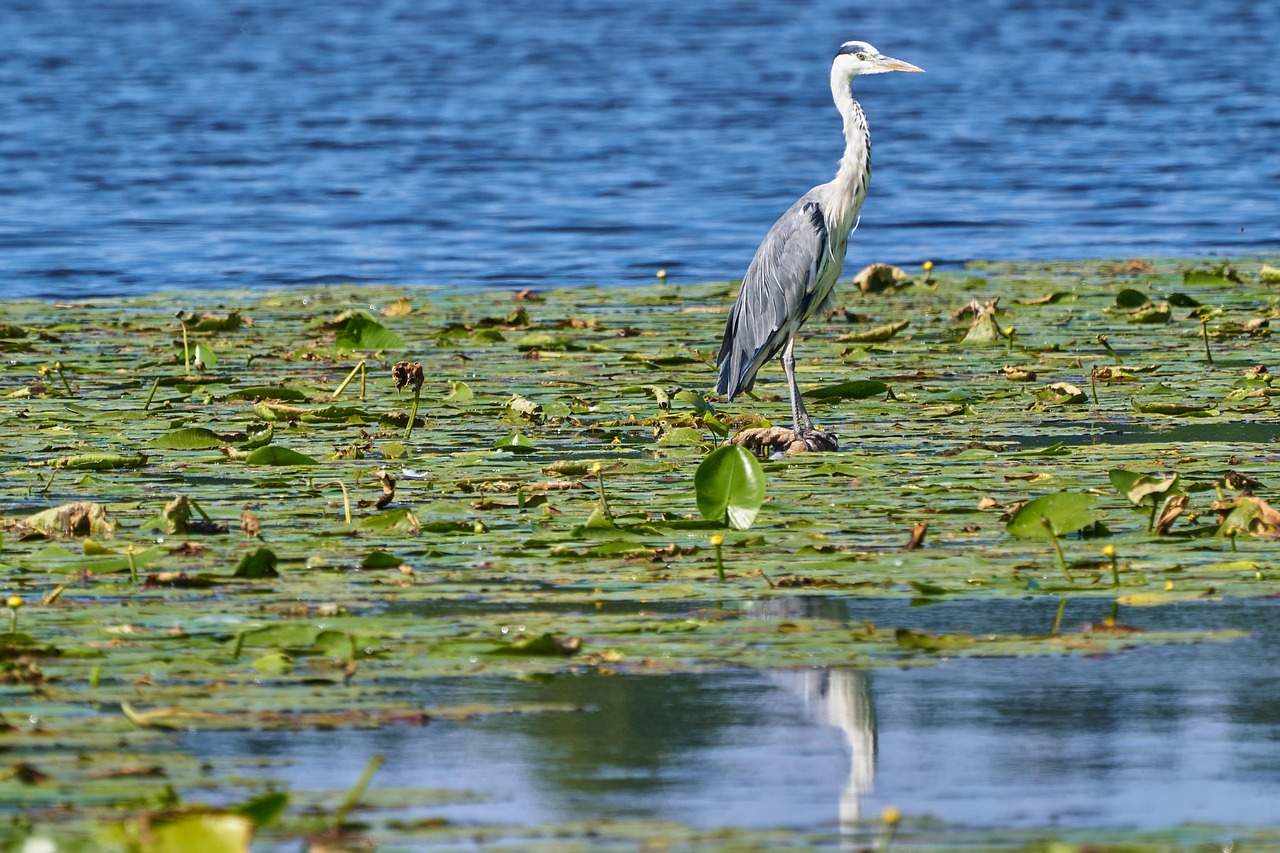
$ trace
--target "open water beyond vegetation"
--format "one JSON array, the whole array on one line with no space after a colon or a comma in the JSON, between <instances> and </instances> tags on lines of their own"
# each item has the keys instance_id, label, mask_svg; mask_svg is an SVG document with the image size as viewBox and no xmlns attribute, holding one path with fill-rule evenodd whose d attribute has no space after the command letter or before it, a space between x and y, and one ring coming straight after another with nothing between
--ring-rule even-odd
<instances>
[{"instance_id":1,"label":"open water beyond vegetation","mask_svg":"<svg viewBox=\"0 0 1280 853\"><path fill-rule=\"evenodd\" d=\"M0 296L64 297L333 281L509 286L649 282L660 267L681 281L740 277L766 228L802 191L831 177L843 142L827 89L828 64L841 40L861 38L928 71L855 81L873 127L877 171L848 265L999 258L1065 258L1266 253L1280 245L1277 207L1280 4L1247 0L1175 0L1158 4L1021 0L772 3L578 0L528 4L395 0L375 4L314 0L253 4L174 0L11 0L0 18Z\"/></svg>"}]
</instances>

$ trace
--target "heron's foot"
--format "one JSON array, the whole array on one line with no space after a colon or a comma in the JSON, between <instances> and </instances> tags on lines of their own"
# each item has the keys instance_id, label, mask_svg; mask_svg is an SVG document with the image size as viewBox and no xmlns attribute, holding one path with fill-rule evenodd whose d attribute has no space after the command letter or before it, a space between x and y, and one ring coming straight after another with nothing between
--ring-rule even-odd
<instances>
[{"instance_id":1,"label":"heron's foot","mask_svg":"<svg viewBox=\"0 0 1280 853\"><path fill-rule=\"evenodd\" d=\"M811 428L800 432L780 427L742 429L730 439L730 443L743 447L760 456L769 456L777 454L791 455L804 452L835 452L838 448L836 437L819 429Z\"/></svg>"},{"instance_id":2,"label":"heron's foot","mask_svg":"<svg viewBox=\"0 0 1280 853\"><path fill-rule=\"evenodd\" d=\"M809 426L797 432L793 432L794 440L791 446L787 449L787 453L812 452L835 452L839 450L837 438L834 434L830 434L819 428Z\"/></svg>"}]
</instances>

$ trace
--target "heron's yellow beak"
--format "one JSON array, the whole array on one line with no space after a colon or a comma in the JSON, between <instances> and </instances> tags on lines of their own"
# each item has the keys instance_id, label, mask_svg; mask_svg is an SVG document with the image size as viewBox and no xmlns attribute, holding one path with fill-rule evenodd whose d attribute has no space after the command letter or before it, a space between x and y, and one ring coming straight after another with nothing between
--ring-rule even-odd
<instances>
[{"instance_id":1,"label":"heron's yellow beak","mask_svg":"<svg viewBox=\"0 0 1280 853\"><path fill-rule=\"evenodd\" d=\"M924 69L899 59L881 55L875 57L878 66L885 71L923 72Z\"/></svg>"}]
</instances>

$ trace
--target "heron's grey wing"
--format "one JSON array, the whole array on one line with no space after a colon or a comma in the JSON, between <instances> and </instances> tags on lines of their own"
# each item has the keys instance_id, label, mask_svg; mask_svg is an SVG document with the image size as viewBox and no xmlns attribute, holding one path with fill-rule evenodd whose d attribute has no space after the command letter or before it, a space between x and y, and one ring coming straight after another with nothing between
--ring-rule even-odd
<instances>
[{"instance_id":1,"label":"heron's grey wing","mask_svg":"<svg viewBox=\"0 0 1280 853\"><path fill-rule=\"evenodd\" d=\"M750 391L760 367L779 353L800 323L817 307L814 302L826 296L815 292L820 268L828 247L828 231L823 211L818 203L805 197L795 203L772 227L760 245L747 271L738 297L729 315L717 363L720 371L717 391L732 398L741 392Z\"/></svg>"}]
</instances>

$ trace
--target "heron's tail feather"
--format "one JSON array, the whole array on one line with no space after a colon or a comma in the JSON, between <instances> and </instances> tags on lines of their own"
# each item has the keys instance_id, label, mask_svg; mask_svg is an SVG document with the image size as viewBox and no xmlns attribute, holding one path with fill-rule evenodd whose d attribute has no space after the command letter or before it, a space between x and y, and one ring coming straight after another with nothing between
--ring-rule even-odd
<instances>
[{"instance_id":1,"label":"heron's tail feather","mask_svg":"<svg viewBox=\"0 0 1280 853\"><path fill-rule=\"evenodd\" d=\"M756 375L761 366L779 352L785 339L775 340L776 334L762 341L756 341L751 328L740 326L740 320L745 314L739 301L734 307L727 321L723 340L717 360L719 371L717 391L732 400L740 393L750 392L754 386Z\"/></svg>"}]
</instances>

